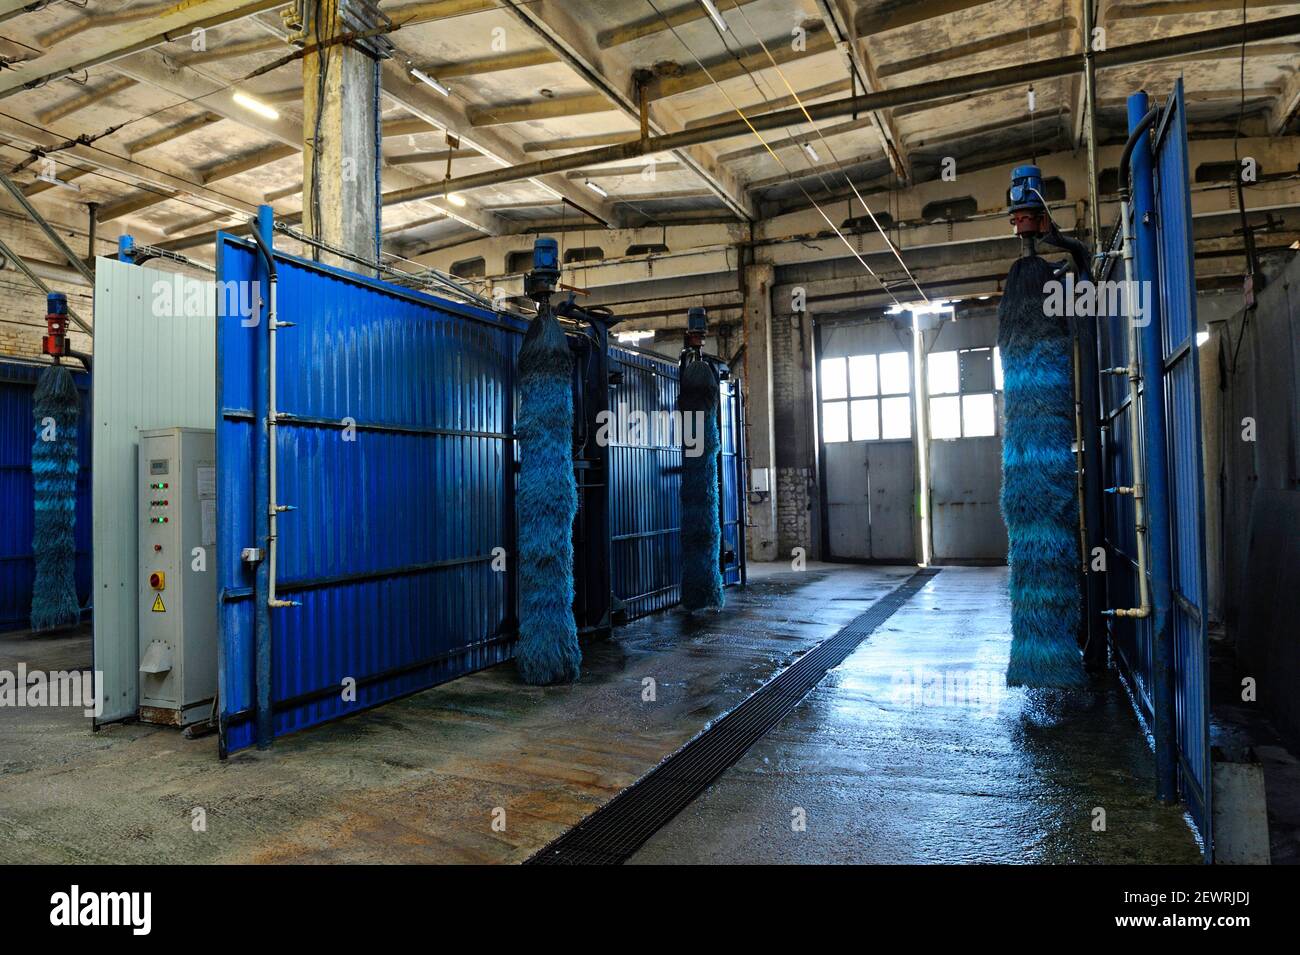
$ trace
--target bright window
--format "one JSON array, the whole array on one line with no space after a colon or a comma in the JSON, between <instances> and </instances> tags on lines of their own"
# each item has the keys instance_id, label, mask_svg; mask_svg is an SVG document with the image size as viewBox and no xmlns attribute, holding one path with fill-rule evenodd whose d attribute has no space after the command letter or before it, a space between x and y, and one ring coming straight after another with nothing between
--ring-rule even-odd
<instances>
[{"instance_id":1,"label":"bright window","mask_svg":"<svg viewBox=\"0 0 1300 955\"><path fill-rule=\"evenodd\" d=\"M961 411L960 398L954 395L930 398L930 434L933 439L940 440L956 439L961 437Z\"/></svg>"},{"instance_id":2,"label":"bright window","mask_svg":"<svg viewBox=\"0 0 1300 955\"><path fill-rule=\"evenodd\" d=\"M848 361L850 393L852 397L867 397L876 396L879 392L878 383L877 360L875 355L850 356Z\"/></svg>"},{"instance_id":3,"label":"bright window","mask_svg":"<svg viewBox=\"0 0 1300 955\"><path fill-rule=\"evenodd\" d=\"M907 351L879 354L879 367L880 393L884 395L895 394L909 394L911 390L910 371L910 365Z\"/></svg>"},{"instance_id":4,"label":"bright window","mask_svg":"<svg viewBox=\"0 0 1300 955\"><path fill-rule=\"evenodd\" d=\"M910 360L906 351L879 354L868 354L823 359L820 364L820 383L822 418L822 440L826 443L907 439L911 438L910 379Z\"/></svg>"},{"instance_id":5,"label":"bright window","mask_svg":"<svg viewBox=\"0 0 1300 955\"><path fill-rule=\"evenodd\" d=\"M879 399L859 399L851 401L852 435L852 441L876 440L880 439Z\"/></svg>"},{"instance_id":6,"label":"bright window","mask_svg":"<svg viewBox=\"0 0 1300 955\"><path fill-rule=\"evenodd\" d=\"M848 422L848 407L847 402L838 401L823 403L823 440L827 443L845 442L849 439Z\"/></svg>"},{"instance_id":7,"label":"bright window","mask_svg":"<svg viewBox=\"0 0 1300 955\"><path fill-rule=\"evenodd\" d=\"M997 410L996 395L1002 391L1002 371L998 349L984 347L931 353L926 359L929 400L929 432L932 439L939 440L993 436L997 434Z\"/></svg>"},{"instance_id":8,"label":"bright window","mask_svg":"<svg viewBox=\"0 0 1300 955\"><path fill-rule=\"evenodd\" d=\"M845 358L828 358L821 361L821 382L822 398L826 400L841 399L847 397Z\"/></svg>"},{"instance_id":9,"label":"bright window","mask_svg":"<svg viewBox=\"0 0 1300 955\"><path fill-rule=\"evenodd\" d=\"M960 381L958 355L956 350L930 354L927 359L928 375L928 390L931 395L958 394Z\"/></svg>"}]
</instances>

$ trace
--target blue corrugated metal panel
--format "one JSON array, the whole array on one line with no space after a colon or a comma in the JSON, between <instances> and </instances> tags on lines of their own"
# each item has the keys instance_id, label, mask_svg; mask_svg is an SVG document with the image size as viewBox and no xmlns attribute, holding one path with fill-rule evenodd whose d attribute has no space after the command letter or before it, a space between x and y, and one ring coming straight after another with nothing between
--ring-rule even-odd
<instances>
[{"instance_id":1,"label":"blue corrugated metal panel","mask_svg":"<svg viewBox=\"0 0 1300 955\"><path fill-rule=\"evenodd\" d=\"M1163 328L1167 450L1171 480L1172 583L1173 597L1174 690L1180 790L1203 837L1208 859L1213 852L1208 713L1208 640L1204 610L1205 577L1203 484L1194 256L1186 116L1182 80L1178 80L1156 139L1156 170L1157 232Z\"/></svg>"},{"instance_id":2,"label":"blue corrugated metal panel","mask_svg":"<svg viewBox=\"0 0 1300 955\"><path fill-rule=\"evenodd\" d=\"M290 257L279 255L279 318L296 326L278 333L279 502L296 508L280 517L279 591L302 606L271 611L274 732L278 736L353 712L509 658L513 636L512 576L491 570L493 548L513 549L513 366L525 323ZM254 391L258 335L234 317L218 319L218 435L220 584L222 592L222 703L228 752L253 742L254 675L253 572L239 560L241 548L262 544L254 536ZM249 244L222 235L218 250L218 279L252 282L259 270ZM343 699L344 680L357 681L355 701Z\"/></svg>"},{"instance_id":3,"label":"blue corrugated metal panel","mask_svg":"<svg viewBox=\"0 0 1300 955\"><path fill-rule=\"evenodd\" d=\"M0 501L4 502L5 519L0 522L0 630L26 629L29 625L34 571L32 555L33 519L33 492L31 476L31 453L35 435L32 414L32 398L42 364L0 360ZM73 372L84 403L79 423L80 470L78 477L75 526L77 594L83 608L89 603L91 588L91 469L89 376L83 372Z\"/></svg>"},{"instance_id":4,"label":"blue corrugated metal panel","mask_svg":"<svg viewBox=\"0 0 1300 955\"><path fill-rule=\"evenodd\" d=\"M660 414L676 408L679 380L677 362L621 348L610 348L612 370L622 375L622 383L613 389L611 397L615 421L628 420L630 415L643 412L652 427L642 440L623 440L634 436L615 434L610 448L612 587L615 596L623 602L628 620L674 605L680 601L681 550L680 519L681 448L663 426Z\"/></svg>"}]
</instances>

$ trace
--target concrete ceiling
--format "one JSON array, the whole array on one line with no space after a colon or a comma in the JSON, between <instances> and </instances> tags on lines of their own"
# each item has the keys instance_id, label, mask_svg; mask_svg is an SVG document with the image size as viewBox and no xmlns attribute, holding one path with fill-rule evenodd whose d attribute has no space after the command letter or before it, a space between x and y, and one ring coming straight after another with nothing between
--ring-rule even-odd
<instances>
[{"instance_id":1,"label":"concrete ceiling","mask_svg":"<svg viewBox=\"0 0 1300 955\"><path fill-rule=\"evenodd\" d=\"M697 0L448 0L385 3L396 51L385 84L384 190L496 169L502 163L463 146L448 159L448 133L421 122L435 109L455 119L452 131L514 163L638 136L633 71L648 70L652 134L734 117L734 112L842 98L849 93L850 59L867 72L872 89L892 89L1079 51L1083 0L717 0L730 29L720 32ZM0 161L11 170L41 148L47 152L16 175L39 207L65 222L85 221L84 203L98 202L101 237L130 230L145 242L173 241L247 218L249 208L268 200L283 218L301 209L302 63L295 59L249 78L292 52L276 7L253 0L194 0L181 4L126 0L85 7L57 2L30 13L13 4L0 5L0 52L11 64L0 72ZM858 183L933 179L943 156L968 164L1028 143L1041 152L1077 148L1081 134L1079 80L1071 77L1035 83L1036 112L1030 117L1025 89L1010 89L845 119L763 134L775 157L752 134L658 156L652 172L642 160L475 189L462 212L442 201L414 201L384 208L385 247L404 256L482 235L584 220L575 203L617 225L646 226L710 217L740 221L843 192L845 171ZM1184 76L1194 125L1232 130L1241 114L1243 135L1277 135L1295 130L1300 36L1248 46L1244 67L1238 50L1212 52L1100 72L1098 120L1103 139L1123 130L1125 93L1140 86L1159 91ZM1241 22L1241 0L1098 0L1099 17L1109 47ZM264 119L230 101L235 87L274 105L279 119ZM1246 2L1250 20L1300 13L1300 4ZM446 101L405 73L408 60L451 88ZM35 180L50 171L79 191ZM58 148L80 136L99 137L71 148ZM862 39L836 44L844 29ZM202 51L191 31L204 25Z\"/></svg>"}]
</instances>

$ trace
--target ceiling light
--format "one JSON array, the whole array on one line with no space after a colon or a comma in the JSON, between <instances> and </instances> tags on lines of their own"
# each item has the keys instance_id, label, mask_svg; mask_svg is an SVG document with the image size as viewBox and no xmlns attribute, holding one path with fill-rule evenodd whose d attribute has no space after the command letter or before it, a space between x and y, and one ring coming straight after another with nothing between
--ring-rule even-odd
<instances>
[{"instance_id":1,"label":"ceiling light","mask_svg":"<svg viewBox=\"0 0 1300 955\"><path fill-rule=\"evenodd\" d=\"M814 163L820 163L820 157L811 143L804 143L803 148Z\"/></svg>"},{"instance_id":2,"label":"ceiling light","mask_svg":"<svg viewBox=\"0 0 1300 955\"><path fill-rule=\"evenodd\" d=\"M728 27L719 10L711 0L700 0L701 4L712 19L721 31L727 31Z\"/></svg>"},{"instance_id":3,"label":"ceiling light","mask_svg":"<svg viewBox=\"0 0 1300 955\"><path fill-rule=\"evenodd\" d=\"M598 185L588 180L584 182L587 187L601 197L608 197L608 192Z\"/></svg>"},{"instance_id":4,"label":"ceiling light","mask_svg":"<svg viewBox=\"0 0 1300 955\"><path fill-rule=\"evenodd\" d=\"M449 88L424 72L412 66L408 67L410 74L418 80L429 86L442 95L449 97L450 93Z\"/></svg>"},{"instance_id":5,"label":"ceiling light","mask_svg":"<svg viewBox=\"0 0 1300 955\"><path fill-rule=\"evenodd\" d=\"M240 91L233 92L232 100L237 104L249 110L270 120L279 120L279 113L274 108Z\"/></svg>"},{"instance_id":6,"label":"ceiling light","mask_svg":"<svg viewBox=\"0 0 1300 955\"><path fill-rule=\"evenodd\" d=\"M75 183L58 179L57 176L49 176L42 174L35 175L36 180L47 183L54 186L64 188L73 191L80 192L80 186Z\"/></svg>"},{"instance_id":7,"label":"ceiling light","mask_svg":"<svg viewBox=\"0 0 1300 955\"><path fill-rule=\"evenodd\" d=\"M466 205L466 201L464 197L457 193L450 193L446 195L446 199L451 203L459 207L463 207Z\"/></svg>"}]
</instances>

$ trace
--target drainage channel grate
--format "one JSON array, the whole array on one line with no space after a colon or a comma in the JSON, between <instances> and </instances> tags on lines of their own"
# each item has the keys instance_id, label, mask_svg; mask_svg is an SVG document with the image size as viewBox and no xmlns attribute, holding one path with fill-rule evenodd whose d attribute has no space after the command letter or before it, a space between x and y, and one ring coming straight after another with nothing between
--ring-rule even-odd
<instances>
[{"instance_id":1,"label":"drainage channel grate","mask_svg":"<svg viewBox=\"0 0 1300 955\"><path fill-rule=\"evenodd\" d=\"M525 864L621 864L746 752L749 747L781 721L828 672L842 662L864 641L940 571L936 568L921 569L838 632L812 649L646 775L576 826L530 857Z\"/></svg>"}]
</instances>

